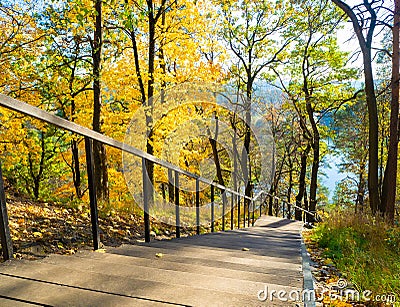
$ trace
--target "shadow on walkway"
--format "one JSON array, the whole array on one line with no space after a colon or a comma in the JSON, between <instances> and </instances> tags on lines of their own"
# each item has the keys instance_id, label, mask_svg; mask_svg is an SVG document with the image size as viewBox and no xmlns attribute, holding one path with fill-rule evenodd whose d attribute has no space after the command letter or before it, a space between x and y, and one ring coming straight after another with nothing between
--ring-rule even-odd
<instances>
[{"instance_id":1,"label":"shadow on walkway","mask_svg":"<svg viewBox=\"0 0 400 307\"><path fill-rule=\"evenodd\" d=\"M265 225L261 225L260 227L277 228L279 228L283 226L295 223L298 223L298 221L286 219L285 219L283 220L282 220L270 223Z\"/></svg>"}]
</instances>

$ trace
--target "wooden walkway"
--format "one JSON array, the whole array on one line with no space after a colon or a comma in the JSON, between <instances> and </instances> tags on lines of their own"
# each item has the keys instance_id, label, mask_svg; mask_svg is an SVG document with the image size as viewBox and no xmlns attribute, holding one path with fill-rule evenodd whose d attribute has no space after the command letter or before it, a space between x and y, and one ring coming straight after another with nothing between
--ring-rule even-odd
<instances>
[{"instance_id":1,"label":"wooden walkway","mask_svg":"<svg viewBox=\"0 0 400 307\"><path fill-rule=\"evenodd\" d=\"M190 306L297 306L293 301L282 302L277 299L262 301L258 299L258 293L263 297L266 288L270 291L301 291L303 283L301 252L300 222L264 216L258 220L255 227L167 241L155 241L138 245L126 245L116 248L107 248L106 253L83 251L71 256L52 255L42 260L30 261L17 260L0 264L0 306L148 306L167 305Z\"/></svg>"}]
</instances>

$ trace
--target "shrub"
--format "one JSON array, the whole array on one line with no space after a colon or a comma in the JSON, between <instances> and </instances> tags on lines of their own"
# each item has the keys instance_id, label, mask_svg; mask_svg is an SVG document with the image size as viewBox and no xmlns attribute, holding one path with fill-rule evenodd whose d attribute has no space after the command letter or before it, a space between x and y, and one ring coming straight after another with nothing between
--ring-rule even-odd
<instances>
[{"instance_id":1,"label":"shrub","mask_svg":"<svg viewBox=\"0 0 400 307\"><path fill-rule=\"evenodd\" d=\"M317 243L319 247L324 248L324 256L333 260L334 264L359 291L369 290L378 295L395 293L398 301L400 298L400 230L398 226L392 226L386 223L384 219L378 216L364 215L356 215L352 212L344 210L343 211L335 212L328 217L325 222L317 226L312 232L311 239Z\"/></svg>"}]
</instances>

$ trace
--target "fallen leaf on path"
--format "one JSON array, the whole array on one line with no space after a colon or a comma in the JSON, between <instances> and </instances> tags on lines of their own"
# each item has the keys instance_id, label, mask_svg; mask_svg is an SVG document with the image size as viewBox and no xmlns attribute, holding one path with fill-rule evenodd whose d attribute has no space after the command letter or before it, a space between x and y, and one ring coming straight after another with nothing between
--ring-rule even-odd
<instances>
[{"instance_id":1,"label":"fallen leaf on path","mask_svg":"<svg viewBox=\"0 0 400 307\"><path fill-rule=\"evenodd\" d=\"M40 232L33 232L34 237L38 237L39 238L43 237L43 234Z\"/></svg>"}]
</instances>

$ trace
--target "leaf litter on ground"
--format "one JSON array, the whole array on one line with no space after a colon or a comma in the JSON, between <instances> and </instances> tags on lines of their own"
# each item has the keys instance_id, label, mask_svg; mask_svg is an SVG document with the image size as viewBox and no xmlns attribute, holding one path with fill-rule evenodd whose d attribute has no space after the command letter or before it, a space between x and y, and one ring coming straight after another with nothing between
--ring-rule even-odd
<instances>
[{"instance_id":1,"label":"leaf litter on ground","mask_svg":"<svg viewBox=\"0 0 400 307\"><path fill-rule=\"evenodd\" d=\"M90 213L89 206L87 208L83 206L73 207L45 202L35 202L10 193L6 193L10 232L13 242L14 258L33 260L45 257L50 254L58 254L71 255L82 249L92 249L92 239ZM144 230L143 217L132 214L112 211L113 213L99 218L100 239L102 247L107 246L115 247L124 244L138 244L144 242ZM175 233L173 227L152 221L152 225L165 230L160 232L153 238L156 240L169 239L173 238ZM190 230L183 229L182 237L191 234Z\"/></svg>"}]
</instances>

